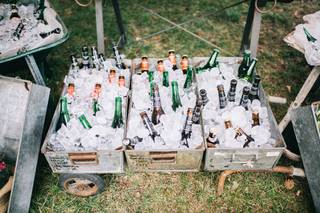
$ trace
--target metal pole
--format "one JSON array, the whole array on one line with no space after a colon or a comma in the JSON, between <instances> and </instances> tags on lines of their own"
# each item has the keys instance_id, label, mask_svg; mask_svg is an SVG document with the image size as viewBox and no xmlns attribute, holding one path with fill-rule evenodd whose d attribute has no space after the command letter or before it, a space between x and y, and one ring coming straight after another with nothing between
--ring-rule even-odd
<instances>
[{"instance_id":1,"label":"metal pole","mask_svg":"<svg viewBox=\"0 0 320 213\"><path fill-rule=\"evenodd\" d=\"M259 13L256 9L254 12L254 17L252 27L251 37L250 46L251 53L253 57L256 57L257 55L259 41L259 37L261 24L261 17L262 19L261 13Z\"/></svg>"},{"instance_id":2,"label":"metal pole","mask_svg":"<svg viewBox=\"0 0 320 213\"><path fill-rule=\"evenodd\" d=\"M126 42L126 37L124 28L122 18L118 0L112 0L112 3L116 17L116 19L119 30L121 37L120 46L124 46L124 45Z\"/></svg>"},{"instance_id":3,"label":"metal pole","mask_svg":"<svg viewBox=\"0 0 320 213\"><path fill-rule=\"evenodd\" d=\"M255 4L255 0L251 0L250 5L248 11L245 27L243 33L240 49L240 55L242 54L245 49L249 49L249 39L251 31L253 19L254 17Z\"/></svg>"},{"instance_id":4,"label":"metal pole","mask_svg":"<svg viewBox=\"0 0 320 213\"><path fill-rule=\"evenodd\" d=\"M96 23L97 37L97 45L98 51L99 53L103 53L105 56L105 51L104 34L104 30L103 17L103 13L102 0L95 0L96 19Z\"/></svg>"}]
</instances>

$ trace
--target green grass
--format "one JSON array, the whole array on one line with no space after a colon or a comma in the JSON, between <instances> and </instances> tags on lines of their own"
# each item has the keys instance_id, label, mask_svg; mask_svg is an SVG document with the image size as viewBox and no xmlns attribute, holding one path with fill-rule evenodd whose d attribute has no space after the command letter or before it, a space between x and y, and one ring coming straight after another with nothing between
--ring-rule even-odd
<instances>
[{"instance_id":1,"label":"green grass","mask_svg":"<svg viewBox=\"0 0 320 213\"><path fill-rule=\"evenodd\" d=\"M106 191L96 197L82 198L74 197L60 190L58 184L58 175L53 174L43 158L38 168L34 193L30 212L312 212L312 199L305 180L301 179L295 179L296 187L288 191L283 184L285 179L284 175L263 173L245 173L233 175L227 179L224 194L218 198L216 190L218 173L201 172L187 174L183 173L177 174L138 174L128 173L124 175L105 175L107 186ZM142 9L138 4L142 4L146 7L175 22L180 23L200 14L216 11L220 8L234 2L230 0L220 1L201 0L192 2L187 0L145 1L131 0L133 1L120 1L123 18L127 30L128 42L122 52L129 58L135 58L145 54L151 57L165 57L168 49L174 49L181 54L186 54L190 56L208 56L213 48L205 43L178 29L171 30L146 40L136 41L151 33L170 27L169 24L151 15ZM264 15L261 29L259 51L259 72L263 79L263 85L267 93L271 95L286 97L289 103L285 105L273 105L272 108L278 121L283 117L289 105L293 100L310 71L310 67L306 63L302 54L287 46L281 39L303 20L294 16L295 11L299 11L305 14L319 10L320 6L316 1L305 3L295 1L291 4L279 4L271 13ZM60 46L52 50L48 57L48 61L50 68L49 76L46 80L51 89L54 102L58 100L64 76L68 71L69 62L68 57L72 52L79 55L82 44L95 45L96 38L94 6L83 8L77 6L73 1L56 0L51 2L64 21L70 32L70 39ZM219 14L208 16L183 26L191 31L230 52L234 55L238 55L246 12L249 5L245 4ZM111 55L111 41L116 41L119 36L113 11L110 1L105 1L104 9L105 33L107 48L107 56ZM26 69L22 68L10 75L19 75L25 78L31 78ZM288 91L287 86L291 86L291 92Z\"/></svg>"}]
</instances>

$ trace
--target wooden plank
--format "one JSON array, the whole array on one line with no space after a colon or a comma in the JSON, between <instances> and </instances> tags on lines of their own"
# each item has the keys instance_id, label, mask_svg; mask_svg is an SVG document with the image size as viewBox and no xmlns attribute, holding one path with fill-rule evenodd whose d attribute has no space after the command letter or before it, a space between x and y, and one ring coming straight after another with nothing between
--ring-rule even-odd
<instances>
[{"instance_id":1,"label":"wooden plank","mask_svg":"<svg viewBox=\"0 0 320 213\"><path fill-rule=\"evenodd\" d=\"M291 111L294 109L300 107L303 102L312 88L318 78L320 74L320 67L314 67L310 73L308 77L304 83L295 99L291 104L286 114L279 124L279 129L281 133L282 133L291 120L290 115Z\"/></svg>"},{"instance_id":2,"label":"wooden plank","mask_svg":"<svg viewBox=\"0 0 320 213\"><path fill-rule=\"evenodd\" d=\"M14 178L14 182L10 198L9 207L9 212L17 212L21 213L28 212L29 210L33 187L34 180L37 164L42 136L43 127L45 119L50 90L49 88L44 87L33 84L31 90L28 103L20 145L16 165Z\"/></svg>"},{"instance_id":3,"label":"wooden plank","mask_svg":"<svg viewBox=\"0 0 320 213\"><path fill-rule=\"evenodd\" d=\"M250 48L252 56L255 57L257 56L258 47L259 43L259 38L261 23L261 13L260 13L256 10L255 9L254 16L252 27L251 39L250 44Z\"/></svg>"},{"instance_id":4,"label":"wooden plank","mask_svg":"<svg viewBox=\"0 0 320 213\"><path fill-rule=\"evenodd\" d=\"M103 15L103 11L102 0L95 0L96 17L96 21L97 39L97 45L98 51L99 53L103 53L105 56L105 51L104 34L104 30Z\"/></svg>"},{"instance_id":5,"label":"wooden plank","mask_svg":"<svg viewBox=\"0 0 320 213\"><path fill-rule=\"evenodd\" d=\"M306 107L301 107L293 110L292 115L292 120L294 131L296 136L300 151L306 175L309 185L310 191L312 195L315 208L316 212L320 212L320 183L319 179L320 175L320 169L319 171L320 165L320 140L317 132L315 123L313 118L312 111L310 106L304 106Z\"/></svg>"}]
</instances>

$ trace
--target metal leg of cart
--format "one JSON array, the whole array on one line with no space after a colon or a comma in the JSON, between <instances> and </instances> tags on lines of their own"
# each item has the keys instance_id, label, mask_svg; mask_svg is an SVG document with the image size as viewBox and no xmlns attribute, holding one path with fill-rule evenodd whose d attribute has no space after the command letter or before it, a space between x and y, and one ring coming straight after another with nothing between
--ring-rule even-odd
<instances>
[{"instance_id":1,"label":"metal leg of cart","mask_svg":"<svg viewBox=\"0 0 320 213\"><path fill-rule=\"evenodd\" d=\"M9 203L8 212L11 213L17 212L22 213L27 213L29 210L32 194L33 186L41 142L43 128L47 107L50 90L48 88L34 84L32 87L32 91L29 98L26 116L23 126L23 130L20 142L19 150L17 158L13 185Z\"/></svg>"},{"instance_id":2,"label":"metal leg of cart","mask_svg":"<svg viewBox=\"0 0 320 213\"><path fill-rule=\"evenodd\" d=\"M45 82L43 78L40 70L37 64L33 55L27 55L26 57L25 55L25 60L34 79L36 83L40 85L45 86Z\"/></svg>"}]
</instances>

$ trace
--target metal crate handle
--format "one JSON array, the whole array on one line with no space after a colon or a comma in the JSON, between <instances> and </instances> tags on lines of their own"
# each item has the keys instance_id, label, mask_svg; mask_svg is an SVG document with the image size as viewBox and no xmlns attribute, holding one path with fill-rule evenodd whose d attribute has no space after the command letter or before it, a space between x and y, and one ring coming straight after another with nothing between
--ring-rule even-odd
<instances>
[{"instance_id":1,"label":"metal crate handle","mask_svg":"<svg viewBox=\"0 0 320 213\"><path fill-rule=\"evenodd\" d=\"M70 160L73 165L97 165L98 163L98 157L96 152L90 152L88 153L68 153L69 157Z\"/></svg>"},{"instance_id":2,"label":"metal crate handle","mask_svg":"<svg viewBox=\"0 0 320 213\"><path fill-rule=\"evenodd\" d=\"M154 163L167 163L176 164L177 151L172 151L170 152L149 152L149 154L151 158L151 162Z\"/></svg>"},{"instance_id":3,"label":"metal crate handle","mask_svg":"<svg viewBox=\"0 0 320 213\"><path fill-rule=\"evenodd\" d=\"M243 153L233 153L231 158L231 162L233 163L240 164L246 164L250 162L257 162L259 159L259 157L258 153L249 153L251 154ZM250 159L245 161L235 161L237 155L240 156L252 156L254 157Z\"/></svg>"}]
</instances>

